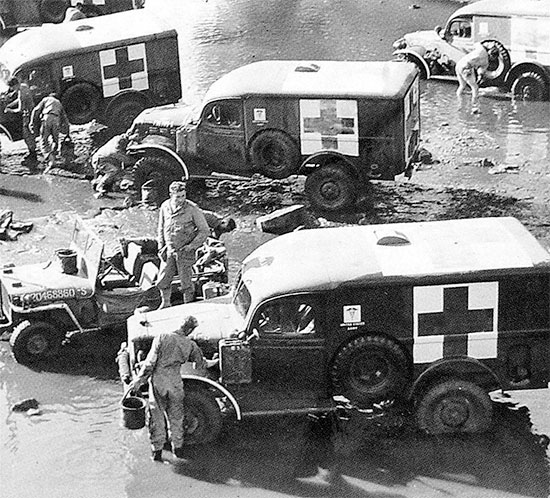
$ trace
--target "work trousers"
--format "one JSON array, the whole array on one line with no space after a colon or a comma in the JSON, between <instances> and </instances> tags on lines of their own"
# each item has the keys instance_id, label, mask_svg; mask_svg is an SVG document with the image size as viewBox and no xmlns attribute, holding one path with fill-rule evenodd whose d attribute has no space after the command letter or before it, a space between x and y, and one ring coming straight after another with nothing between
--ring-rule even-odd
<instances>
[{"instance_id":1,"label":"work trousers","mask_svg":"<svg viewBox=\"0 0 550 498\"><path fill-rule=\"evenodd\" d=\"M169 252L164 263L161 264L157 282L157 287L162 290L170 289L172 281L176 274L178 274L180 279L182 292L193 290L192 277L192 268L195 262L195 253L191 250L181 250L176 252Z\"/></svg>"},{"instance_id":2,"label":"work trousers","mask_svg":"<svg viewBox=\"0 0 550 498\"><path fill-rule=\"evenodd\" d=\"M60 119L57 115L48 114L43 117L40 133L42 148L42 153L47 160L53 162L57 153L59 140L60 124Z\"/></svg>"},{"instance_id":3,"label":"work trousers","mask_svg":"<svg viewBox=\"0 0 550 498\"><path fill-rule=\"evenodd\" d=\"M33 134L30 130L30 112L24 111L22 115L22 132L23 138L26 144L30 154L36 154L36 143L35 138Z\"/></svg>"},{"instance_id":4,"label":"work trousers","mask_svg":"<svg viewBox=\"0 0 550 498\"><path fill-rule=\"evenodd\" d=\"M150 439L153 451L162 450L166 440L167 433L169 433L172 443L173 448L179 448L183 446L184 430L184 395L183 384L180 378L179 386L164 387L156 386L151 381L149 385L149 429Z\"/></svg>"}]
</instances>

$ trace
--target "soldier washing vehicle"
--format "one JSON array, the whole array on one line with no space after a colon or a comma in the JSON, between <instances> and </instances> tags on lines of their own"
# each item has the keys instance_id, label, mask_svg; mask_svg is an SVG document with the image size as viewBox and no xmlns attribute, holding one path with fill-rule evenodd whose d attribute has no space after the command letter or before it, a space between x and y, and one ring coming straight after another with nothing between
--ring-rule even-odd
<instances>
[{"instance_id":1,"label":"soldier washing vehicle","mask_svg":"<svg viewBox=\"0 0 550 498\"><path fill-rule=\"evenodd\" d=\"M238 420L251 416L327 412L337 410L339 395L361 409L386 401L413 414L419 427L429 433L474 433L488 430L492 422L492 403L488 393L495 390L546 388L550 377L550 253L514 218L482 218L419 223L409 223L302 230L278 237L257 248L244 260L230 300L226 297L138 314L128 318L128 364L119 365L124 372L136 372L155 335L177 328L185 316L193 315L199 322L192 336L207 356L219 353L219 375L189 369L182 373L186 394L186 444L204 443L219 436L224 416Z\"/></svg>"}]
</instances>

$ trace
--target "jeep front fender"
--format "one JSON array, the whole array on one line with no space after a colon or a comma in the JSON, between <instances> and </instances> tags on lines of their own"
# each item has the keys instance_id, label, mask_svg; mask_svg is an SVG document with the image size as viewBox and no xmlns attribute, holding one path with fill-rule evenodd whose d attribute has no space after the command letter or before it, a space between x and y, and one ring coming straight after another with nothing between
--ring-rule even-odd
<instances>
[{"instance_id":1,"label":"jeep front fender","mask_svg":"<svg viewBox=\"0 0 550 498\"><path fill-rule=\"evenodd\" d=\"M228 390L222 385L215 381L203 376L188 374L183 374L182 377L185 386L187 384L202 385L205 387L210 387L215 389L229 400L235 410L236 418L238 421L242 420L242 413L239 405L237 401L230 391Z\"/></svg>"}]
</instances>

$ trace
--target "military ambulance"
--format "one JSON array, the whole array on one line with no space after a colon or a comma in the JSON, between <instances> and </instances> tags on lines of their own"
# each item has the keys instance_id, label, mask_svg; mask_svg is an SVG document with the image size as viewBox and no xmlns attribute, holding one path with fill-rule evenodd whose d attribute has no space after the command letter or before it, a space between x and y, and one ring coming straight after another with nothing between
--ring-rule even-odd
<instances>
[{"instance_id":1,"label":"military ambulance","mask_svg":"<svg viewBox=\"0 0 550 498\"><path fill-rule=\"evenodd\" d=\"M481 82L481 86L498 86L512 92L515 97L522 100L546 100L550 98L550 0L481 0L462 7L451 15L444 28L437 26L433 31L420 31L409 33L394 43L395 54L416 64L424 78L455 79L455 64L460 58L473 49L474 43L479 42L488 48L495 46L499 49L499 58L491 63Z\"/></svg>"},{"instance_id":2,"label":"military ambulance","mask_svg":"<svg viewBox=\"0 0 550 498\"><path fill-rule=\"evenodd\" d=\"M186 390L188 443L209 441L219 433L223 416L239 419L249 416L334 411L342 400L366 413L377 404L405 407L421 429L432 434L481 432L491 428L493 406L489 392L501 390L546 388L550 377L550 255L515 218L481 218L456 220L301 230L277 237L254 250L243 262L229 303L220 298L134 315L127 320L129 368L135 372L156 334L177 329L188 314L196 317L200 324L193 334L207 355L219 352L221 369L213 375L190 370L182 375Z\"/></svg>"},{"instance_id":3,"label":"military ambulance","mask_svg":"<svg viewBox=\"0 0 550 498\"><path fill-rule=\"evenodd\" d=\"M133 131L139 133L143 144L133 150L144 156L136 163L134 174L137 188L153 178L163 185L162 190L167 196L167 186L172 179L218 172L248 176L258 172L270 178L284 178L294 174L307 174L305 189L313 204L319 209L336 210L353 205L364 185L371 179L392 180L410 168L419 144L420 124L418 73L411 65L394 62L323 61L261 61L238 68L223 76L210 87L200 107L196 110L183 105L145 110L135 121Z\"/></svg>"},{"instance_id":4,"label":"military ambulance","mask_svg":"<svg viewBox=\"0 0 550 498\"><path fill-rule=\"evenodd\" d=\"M63 21L68 8L82 3L81 11L89 17L119 12L143 7L145 0L0 0L0 28L3 34L13 34L17 28L35 26L45 23L59 23Z\"/></svg>"},{"instance_id":5,"label":"military ambulance","mask_svg":"<svg viewBox=\"0 0 550 498\"><path fill-rule=\"evenodd\" d=\"M177 37L177 32L161 20L142 10L126 12L54 25L45 25L18 33L0 47L0 86L5 89L10 78L16 76L30 87L35 103L51 92L57 92L72 124L83 124L95 119L105 122L115 131L126 131L136 116L146 107L175 102L181 97L181 89ZM8 114L1 112L12 96L4 92L0 98L0 130L13 140L21 139L21 115Z\"/></svg>"}]
</instances>

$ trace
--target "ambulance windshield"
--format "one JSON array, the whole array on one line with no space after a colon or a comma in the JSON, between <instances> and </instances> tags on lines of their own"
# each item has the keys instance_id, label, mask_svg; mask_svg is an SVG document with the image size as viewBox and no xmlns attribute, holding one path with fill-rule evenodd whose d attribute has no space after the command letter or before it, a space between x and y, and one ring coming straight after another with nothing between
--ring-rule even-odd
<instances>
[{"instance_id":1,"label":"ambulance windshield","mask_svg":"<svg viewBox=\"0 0 550 498\"><path fill-rule=\"evenodd\" d=\"M6 65L2 62L0 62L0 91L4 91L6 90L8 85L7 84L9 80L11 77L11 72Z\"/></svg>"},{"instance_id":2,"label":"ambulance windshield","mask_svg":"<svg viewBox=\"0 0 550 498\"><path fill-rule=\"evenodd\" d=\"M235 288L236 290L234 294L233 303L239 315L245 318L251 304L251 296L249 291L246 285L239 274Z\"/></svg>"}]
</instances>

